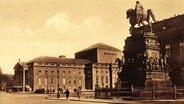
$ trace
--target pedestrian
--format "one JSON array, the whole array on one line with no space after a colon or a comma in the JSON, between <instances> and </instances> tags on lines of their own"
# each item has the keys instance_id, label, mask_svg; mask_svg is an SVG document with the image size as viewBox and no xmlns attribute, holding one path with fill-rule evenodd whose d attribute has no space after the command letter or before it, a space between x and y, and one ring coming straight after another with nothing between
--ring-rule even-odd
<instances>
[{"instance_id":1,"label":"pedestrian","mask_svg":"<svg viewBox=\"0 0 184 104\"><path fill-rule=\"evenodd\" d=\"M66 94L66 98L68 101L69 95L70 93L68 89L65 89L67 90L63 93Z\"/></svg>"},{"instance_id":2,"label":"pedestrian","mask_svg":"<svg viewBox=\"0 0 184 104\"><path fill-rule=\"evenodd\" d=\"M80 101L81 91L81 87L78 87L77 92L77 96L79 99Z\"/></svg>"}]
</instances>

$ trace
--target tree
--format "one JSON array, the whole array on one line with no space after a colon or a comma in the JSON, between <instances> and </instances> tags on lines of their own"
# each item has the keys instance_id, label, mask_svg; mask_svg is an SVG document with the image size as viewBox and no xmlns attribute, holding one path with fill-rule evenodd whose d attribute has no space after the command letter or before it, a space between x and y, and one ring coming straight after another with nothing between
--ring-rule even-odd
<instances>
[{"instance_id":1,"label":"tree","mask_svg":"<svg viewBox=\"0 0 184 104\"><path fill-rule=\"evenodd\" d=\"M4 90L8 87L13 85L13 75L9 74L3 74L1 67L0 70L0 91Z\"/></svg>"}]
</instances>

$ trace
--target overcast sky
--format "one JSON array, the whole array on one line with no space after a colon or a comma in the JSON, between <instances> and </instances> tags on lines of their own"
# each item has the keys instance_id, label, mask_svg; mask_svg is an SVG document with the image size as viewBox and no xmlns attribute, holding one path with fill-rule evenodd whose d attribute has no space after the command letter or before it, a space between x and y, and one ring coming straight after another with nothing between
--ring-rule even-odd
<instances>
[{"instance_id":1,"label":"overcast sky","mask_svg":"<svg viewBox=\"0 0 184 104\"><path fill-rule=\"evenodd\" d=\"M39 56L54 56L65 55L69 58L74 58L74 53L90 46L96 43L104 43L110 45L119 49L123 50L124 43L124 39L130 35L128 30L130 26L128 21L126 18L126 11L130 8L135 8L135 0L0 0L0 49L1 47L0 56L0 66L4 73L14 73L13 68L18 61L20 57L21 62L25 62ZM152 9L155 15L157 20L162 20L171 17L175 15L183 14L184 10L183 6L184 0L139 0L146 10L150 8Z\"/></svg>"}]
</instances>

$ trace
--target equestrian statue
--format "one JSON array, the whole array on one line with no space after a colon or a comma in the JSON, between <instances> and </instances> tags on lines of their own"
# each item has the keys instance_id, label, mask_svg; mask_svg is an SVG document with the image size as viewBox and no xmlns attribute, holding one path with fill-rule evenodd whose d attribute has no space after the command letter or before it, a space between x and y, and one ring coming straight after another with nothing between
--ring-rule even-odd
<instances>
[{"instance_id":1,"label":"equestrian statue","mask_svg":"<svg viewBox=\"0 0 184 104\"><path fill-rule=\"evenodd\" d=\"M139 2L138 0L136 3L135 9L131 9L127 10L126 15L127 13L127 19L129 19L129 23L131 24L131 28L129 29L134 28L135 25L138 24L140 26L141 23L143 26L145 25L144 21L145 21L150 25L151 25L150 18L151 16L152 18L152 19L155 23L156 21L155 16L150 8L149 10L148 8L147 13L145 12L144 11L143 7Z\"/></svg>"}]
</instances>

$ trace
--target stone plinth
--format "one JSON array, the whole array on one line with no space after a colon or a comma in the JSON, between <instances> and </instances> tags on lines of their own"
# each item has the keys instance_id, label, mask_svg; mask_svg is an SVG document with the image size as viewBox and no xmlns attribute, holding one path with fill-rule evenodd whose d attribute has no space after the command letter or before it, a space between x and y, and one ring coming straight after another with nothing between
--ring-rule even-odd
<instances>
[{"instance_id":1,"label":"stone plinth","mask_svg":"<svg viewBox=\"0 0 184 104\"><path fill-rule=\"evenodd\" d=\"M150 72L146 72L146 75L145 88L150 88L151 87L158 88L167 87L171 87L172 85L172 84L167 75L168 74L162 71L148 71Z\"/></svg>"}]
</instances>

